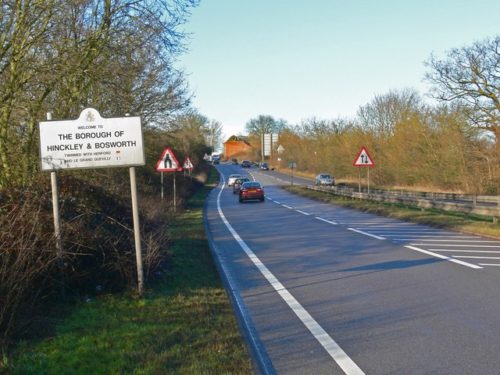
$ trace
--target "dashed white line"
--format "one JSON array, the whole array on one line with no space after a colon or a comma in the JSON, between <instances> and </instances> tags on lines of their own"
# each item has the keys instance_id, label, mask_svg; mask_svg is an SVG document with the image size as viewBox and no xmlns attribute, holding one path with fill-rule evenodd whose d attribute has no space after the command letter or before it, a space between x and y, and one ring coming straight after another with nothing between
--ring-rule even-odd
<instances>
[{"instance_id":1,"label":"dashed white line","mask_svg":"<svg viewBox=\"0 0 500 375\"><path fill-rule=\"evenodd\" d=\"M338 223L334 221L332 221L319 217L314 217L318 220L334 225L338 225Z\"/></svg>"},{"instance_id":2,"label":"dashed white line","mask_svg":"<svg viewBox=\"0 0 500 375\"><path fill-rule=\"evenodd\" d=\"M310 214L308 213L297 209L296 212L300 213L307 216L310 216Z\"/></svg>"},{"instance_id":3,"label":"dashed white line","mask_svg":"<svg viewBox=\"0 0 500 375\"><path fill-rule=\"evenodd\" d=\"M474 264L469 263L452 258L436 253L426 250L418 248L414 246L405 246L406 248L423 253L429 255L455 263L459 264L475 269L482 269L482 267Z\"/></svg>"},{"instance_id":4,"label":"dashed white line","mask_svg":"<svg viewBox=\"0 0 500 375\"><path fill-rule=\"evenodd\" d=\"M282 206L288 209L293 209L293 207L283 204L282 205Z\"/></svg>"},{"instance_id":5,"label":"dashed white line","mask_svg":"<svg viewBox=\"0 0 500 375\"><path fill-rule=\"evenodd\" d=\"M381 240L385 240L385 238L380 236L374 235L360 230L353 228L346 228L349 230L363 235L371 237L377 239Z\"/></svg>"}]
</instances>

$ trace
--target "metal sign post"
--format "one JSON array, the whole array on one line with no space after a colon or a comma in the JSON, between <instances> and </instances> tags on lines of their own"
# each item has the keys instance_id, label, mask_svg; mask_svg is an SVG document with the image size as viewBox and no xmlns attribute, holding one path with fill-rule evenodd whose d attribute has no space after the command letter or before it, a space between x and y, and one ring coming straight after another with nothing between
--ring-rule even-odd
<instances>
[{"instance_id":1,"label":"metal sign post","mask_svg":"<svg viewBox=\"0 0 500 375\"><path fill-rule=\"evenodd\" d=\"M51 171L51 181L52 199L53 211L54 231L56 246L57 257L60 261L62 258L62 246L61 239L60 220L60 216L58 196L58 191L57 176L56 171ZM48 111L47 116L47 120L50 121L52 120L52 113Z\"/></svg>"},{"instance_id":2,"label":"metal sign post","mask_svg":"<svg viewBox=\"0 0 500 375\"><path fill-rule=\"evenodd\" d=\"M165 199L164 198L164 189L163 176L163 172L161 172L161 200Z\"/></svg>"},{"instance_id":3,"label":"metal sign post","mask_svg":"<svg viewBox=\"0 0 500 375\"><path fill-rule=\"evenodd\" d=\"M176 212L176 172L174 172L173 177L173 204L174 212Z\"/></svg>"},{"instance_id":4,"label":"metal sign post","mask_svg":"<svg viewBox=\"0 0 500 375\"><path fill-rule=\"evenodd\" d=\"M40 122L40 143L41 171L51 171L51 177L56 245L62 258L62 252L59 217L58 192L57 186L56 171L62 169L78 169L119 167L130 166L130 174L135 243L136 251L139 295L143 295L144 282L143 277L139 219L135 170L135 166L141 166L145 164L142 129L140 117L102 118L98 111L92 108L85 108L77 120L50 121L52 116L47 113L47 121Z\"/></svg>"},{"instance_id":5,"label":"metal sign post","mask_svg":"<svg viewBox=\"0 0 500 375\"><path fill-rule=\"evenodd\" d=\"M130 167L130 178L131 194L133 215L134 237L136 254L136 258L138 281L138 292L141 297L144 291L144 281L142 259L141 239L140 234L140 227L139 218L138 203L136 181L136 174L135 167Z\"/></svg>"}]
</instances>

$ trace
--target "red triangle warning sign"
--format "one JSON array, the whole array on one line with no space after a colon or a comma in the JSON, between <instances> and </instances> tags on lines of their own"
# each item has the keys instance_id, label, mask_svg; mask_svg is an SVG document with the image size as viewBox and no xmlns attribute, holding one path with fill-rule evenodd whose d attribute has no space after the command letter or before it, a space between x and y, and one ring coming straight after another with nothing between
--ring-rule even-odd
<instances>
[{"instance_id":1,"label":"red triangle warning sign","mask_svg":"<svg viewBox=\"0 0 500 375\"><path fill-rule=\"evenodd\" d=\"M194 168L193 164L190 159L191 158L187 157L186 158L184 161L183 165L183 169L190 170L192 170Z\"/></svg>"},{"instance_id":2,"label":"red triangle warning sign","mask_svg":"<svg viewBox=\"0 0 500 375\"><path fill-rule=\"evenodd\" d=\"M176 158L173 152L170 148L166 148L163 152L161 156L156 165L155 171L160 172L173 172L182 170L182 167L179 166L179 163Z\"/></svg>"},{"instance_id":3,"label":"red triangle warning sign","mask_svg":"<svg viewBox=\"0 0 500 375\"><path fill-rule=\"evenodd\" d=\"M370 167L375 165L374 161L373 160L370 156L366 148L363 146L355 159L353 163L354 166L368 166Z\"/></svg>"}]
</instances>

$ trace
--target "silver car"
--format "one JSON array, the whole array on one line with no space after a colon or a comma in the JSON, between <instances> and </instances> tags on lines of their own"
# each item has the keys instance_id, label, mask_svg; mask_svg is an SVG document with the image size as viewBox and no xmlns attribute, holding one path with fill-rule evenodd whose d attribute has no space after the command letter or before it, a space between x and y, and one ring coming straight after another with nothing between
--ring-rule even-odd
<instances>
[{"instance_id":1,"label":"silver car","mask_svg":"<svg viewBox=\"0 0 500 375\"><path fill-rule=\"evenodd\" d=\"M228 179L227 185L230 186L232 186L234 183L236 179L244 177L239 174L231 174Z\"/></svg>"},{"instance_id":2,"label":"silver car","mask_svg":"<svg viewBox=\"0 0 500 375\"><path fill-rule=\"evenodd\" d=\"M329 174L325 173L321 173L317 175L315 179L315 185L318 186L331 186L335 185L335 181L334 177Z\"/></svg>"}]
</instances>

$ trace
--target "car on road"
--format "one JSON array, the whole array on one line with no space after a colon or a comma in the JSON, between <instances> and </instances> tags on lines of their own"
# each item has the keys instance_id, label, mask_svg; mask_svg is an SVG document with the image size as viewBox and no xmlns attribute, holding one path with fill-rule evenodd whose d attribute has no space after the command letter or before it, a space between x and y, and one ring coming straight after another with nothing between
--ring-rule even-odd
<instances>
[{"instance_id":1,"label":"car on road","mask_svg":"<svg viewBox=\"0 0 500 375\"><path fill-rule=\"evenodd\" d=\"M318 186L331 186L335 185L335 181L334 177L327 173L319 173L315 178L315 185Z\"/></svg>"},{"instance_id":2,"label":"car on road","mask_svg":"<svg viewBox=\"0 0 500 375\"><path fill-rule=\"evenodd\" d=\"M241 164L241 167L246 168L251 168L252 164L251 162L247 160L243 160Z\"/></svg>"},{"instance_id":3,"label":"car on road","mask_svg":"<svg viewBox=\"0 0 500 375\"><path fill-rule=\"evenodd\" d=\"M233 165L238 165L238 160L236 158L232 158L232 160L231 161Z\"/></svg>"},{"instance_id":4,"label":"car on road","mask_svg":"<svg viewBox=\"0 0 500 375\"><path fill-rule=\"evenodd\" d=\"M227 186L232 186L236 180L243 177L242 175L238 174L231 174L228 178Z\"/></svg>"},{"instance_id":5,"label":"car on road","mask_svg":"<svg viewBox=\"0 0 500 375\"><path fill-rule=\"evenodd\" d=\"M265 198L264 190L262 186L259 182L255 181L250 181L242 184L239 193L239 202L242 203L248 200L257 200L263 203Z\"/></svg>"},{"instance_id":6,"label":"car on road","mask_svg":"<svg viewBox=\"0 0 500 375\"><path fill-rule=\"evenodd\" d=\"M249 182L250 180L249 178L243 177L245 178L240 178L236 179L233 185L233 194L237 194L238 193L240 189L242 184L246 182Z\"/></svg>"},{"instance_id":7,"label":"car on road","mask_svg":"<svg viewBox=\"0 0 500 375\"><path fill-rule=\"evenodd\" d=\"M260 163L259 167L261 168L259 169L265 170L269 170L269 167L267 163Z\"/></svg>"}]
</instances>

